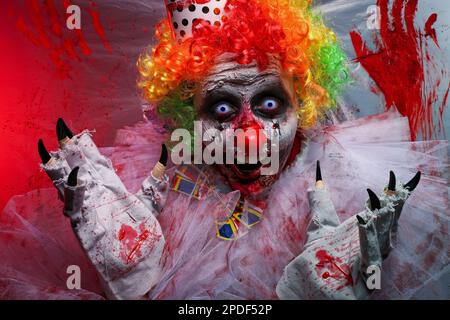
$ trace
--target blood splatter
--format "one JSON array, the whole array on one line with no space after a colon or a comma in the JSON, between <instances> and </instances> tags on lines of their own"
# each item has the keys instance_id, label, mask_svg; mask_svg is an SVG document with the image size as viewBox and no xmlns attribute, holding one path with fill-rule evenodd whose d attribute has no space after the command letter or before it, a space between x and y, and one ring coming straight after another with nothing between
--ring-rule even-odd
<instances>
[{"instance_id":1,"label":"blood splatter","mask_svg":"<svg viewBox=\"0 0 450 320\"><path fill-rule=\"evenodd\" d=\"M89 56L92 52L83 36L81 29L75 29L74 31L76 35L78 44L81 50L84 55ZM66 11L69 6L71 5L69 0L64 0L63 3L64 10Z\"/></svg>"},{"instance_id":2,"label":"blood splatter","mask_svg":"<svg viewBox=\"0 0 450 320\"><path fill-rule=\"evenodd\" d=\"M145 228L145 223L141 223L139 226L139 234L133 227L123 224L118 234L118 238L122 246L120 254L121 259L128 264L134 261L135 257L141 257L142 253L141 251L143 244L148 240L150 248L156 240L157 241L161 236L152 231Z\"/></svg>"},{"instance_id":3,"label":"blood splatter","mask_svg":"<svg viewBox=\"0 0 450 320\"><path fill-rule=\"evenodd\" d=\"M426 35L431 37L436 44L438 47L439 45L437 39L436 31L433 27L434 24L437 20L437 14L435 13L433 13L428 19L425 24L425 29Z\"/></svg>"},{"instance_id":4,"label":"blood splatter","mask_svg":"<svg viewBox=\"0 0 450 320\"><path fill-rule=\"evenodd\" d=\"M95 3L91 2L91 8L89 8L89 14L91 15L94 28L97 34L101 40L105 49L109 52L111 53L112 51L111 45L106 37L106 34L100 19L99 13L98 12L95 8Z\"/></svg>"},{"instance_id":5,"label":"blood splatter","mask_svg":"<svg viewBox=\"0 0 450 320\"><path fill-rule=\"evenodd\" d=\"M51 29L54 34L59 37L62 36L62 30L60 20L61 22L57 9L53 0L45 0L44 4L50 17L51 25Z\"/></svg>"},{"instance_id":6,"label":"blood splatter","mask_svg":"<svg viewBox=\"0 0 450 320\"><path fill-rule=\"evenodd\" d=\"M436 120L434 116L435 112L434 107L438 97L439 88L442 83L440 78L447 75L446 66L442 63L438 64L435 57L431 54L429 46L423 38L430 35L436 43L435 31L432 27L437 18L437 14L432 14L425 24L425 33L415 27L414 23L418 7L418 0L392 0L392 10L389 10L389 0L377 0L381 15L379 37L375 38L376 50L371 50L363 40L360 34L354 30L349 34L356 54L356 60L363 66L385 97L386 109L395 108L404 116L408 117L411 130L411 137L414 141L420 132L426 139L432 137L436 130L435 120L442 122L442 116Z\"/></svg>"},{"instance_id":7,"label":"blood splatter","mask_svg":"<svg viewBox=\"0 0 450 320\"><path fill-rule=\"evenodd\" d=\"M450 82L445 92L441 105L439 109L440 116L442 119L444 111L447 104L448 99L450 91ZM441 125L442 125L440 122L439 126L440 124L439 128L441 129Z\"/></svg>"},{"instance_id":8,"label":"blood splatter","mask_svg":"<svg viewBox=\"0 0 450 320\"><path fill-rule=\"evenodd\" d=\"M81 56L78 51L83 55L87 56L91 55L92 51L85 40L82 29L70 30L65 30L66 21L67 17L66 10L72 3L68 0L62 1L62 5L57 6L54 0L45 0L43 4L36 0L28 0L25 2L27 9L27 16L23 15L18 16L16 20L16 28L30 40L35 46L42 47L49 50L49 56L56 68L61 78L70 78L70 74L69 65L66 60L81 61ZM88 11L92 20L92 25L96 33L102 42L105 49L110 53L113 51L107 38L98 12L95 8L95 3L91 1L91 5ZM26 21L30 21L31 25L27 24Z\"/></svg>"},{"instance_id":9,"label":"blood splatter","mask_svg":"<svg viewBox=\"0 0 450 320\"><path fill-rule=\"evenodd\" d=\"M134 255L140 256L140 250L144 242L148 239L150 235L150 231L145 229L142 223L140 226L140 230L141 232L138 238L130 252L127 259L127 263L129 263L134 260L132 259L136 256Z\"/></svg>"},{"instance_id":10,"label":"blood splatter","mask_svg":"<svg viewBox=\"0 0 450 320\"><path fill-rule=\"evenodd\" d=\"M342 263L340 259L332 256L325 250L318 250L316 253L316 257L318 260L316 267L319 273L323 279L327 279L332 278L341 281L346 281L336 289L339 290L345 287L353 284L353 280L351 274L351 268L346 264Z\"/></svg>"},{"instance_id":11,"label":"blood splatter","mask_svg":"<svg viewBox=\"0 0 450 320\"><path fill-rule=\"evenodd\" d=\"M100 21L113 50L110 56L96 32L88 10L92 5L89 1L57 0L24 0L20 1L0 1L0 6L4 15L0 22L3 46L0 55L1 72L0 77L0 106L1 112L0 143L5 150L9 150L0 163L0 212L11 197L39 188L50 188L54 187L47 175L39 169L39 158L36 148L36 140L41 137L49 150L55 150L57 143L54 132L54 122L61 116L75 132L85 129L97 129L94 140L101 146L112 146L116 135L116 130L126 125L131 125L142 119L139 97L136 94L135 69L129 67L135 64L136 52L149 45L148 36L142 36L138 27L135 31L129 27L129 22L135 18L142 25L150 27L155 24L160 17L147 7L143 8L138 18L131 10L123 10L122 5L114 5L107 1L95 1ZM67 14L66 10L70 4L79 4L81 11L81 30L69 30L66 26L66 20L71 14ZM46 48L38 29L31 18L34 13L33 5L37 6L46 37L50 46ZM110 29L111 19L118 19L117 32ZM58 36L60 29L62 34Z\"/></svg>"}]
</instances>

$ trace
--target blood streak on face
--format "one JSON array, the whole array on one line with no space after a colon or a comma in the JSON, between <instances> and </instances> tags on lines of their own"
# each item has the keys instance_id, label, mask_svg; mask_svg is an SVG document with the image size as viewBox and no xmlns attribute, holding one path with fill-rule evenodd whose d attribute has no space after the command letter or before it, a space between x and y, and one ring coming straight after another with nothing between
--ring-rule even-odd
<instances>
[{"instance_id":1,"label":"blood streak on face","mask_svg":"<svg viewBox=\"0 0 450 320\"><path fill-rule=\"evenodd\" d=\"M298 126L298 122L296 110L298 102L294 93L292 78L285 75L276 59L272 58L268 68L260 71L256 63L245 65L235 62L234 56L230 54L224 54L218 58L215 66L203 82L201 87L194 100L199 120L203 120L203 128L204 132L212 127L220 131L229 129L246 131L253 129L254 135L249 135L240 150L247 150L249 144L254 143L259 146L274 139L275 135L279 140L279 169L276 174L269 176L261 175L261 162L252 165L247 158L245 164L236 163L231 165L218 165L219 170L227 179L233 189L241 191L244 195L259 194L266 190L275 182L284 166L291 152ZM259 132L264 133L256 138Z\"/></svg>"}]
</instances>

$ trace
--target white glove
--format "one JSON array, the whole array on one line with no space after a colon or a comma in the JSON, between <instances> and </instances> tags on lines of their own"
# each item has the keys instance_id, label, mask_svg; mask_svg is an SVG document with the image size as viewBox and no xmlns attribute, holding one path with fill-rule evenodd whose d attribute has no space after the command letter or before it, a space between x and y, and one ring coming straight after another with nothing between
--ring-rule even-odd
<instances>
[{"instance_id":1,"label":"white glove","mask_svg":"<svg viewBox=\"0 0 450 320\"><path fill-rule=\"evenodd\" d=\"M371 273L367 273L369 267L376 268L381 271L383 259L387 257L392 247L392 242L397 231L398 221L404 203L420 180L420 172L405 186L395 184L395 175L391 172L390 182L383 195L379 198L370 190L368 190L370 199L362 212L340 224L328 190L322 182L319 162L316 186L308 192L311 211L311 219L307 231L307 242L302 253L287 265L276 289L278 297L282 299L367 299L372 291L367 288L367 281Z\"/></svg>"},{"instance_id":2,"label":"white glove","mask_svg":"<svg viewBox=\"0 0 450 320\"><path fill-rule=\"evenodd\" d=\"M75 137L60 118L57 129L61 147L58 151L48 154L42 142L39 145L39 152L44 163L42 166L52 180L64 202L64 214L69 217L73 228L84 250L99 273L108 298L123 299L134 299L142 297L158 282L160 270L160 260L164 245L164 238L159 224L155 217L164 205L168 188L168 179L161 170L154 170L149 178L145 181L142 189L136 196L128 192L113 168L110 161L100 154L89 132L83 132Z\"/></svg>"}]
</instances>

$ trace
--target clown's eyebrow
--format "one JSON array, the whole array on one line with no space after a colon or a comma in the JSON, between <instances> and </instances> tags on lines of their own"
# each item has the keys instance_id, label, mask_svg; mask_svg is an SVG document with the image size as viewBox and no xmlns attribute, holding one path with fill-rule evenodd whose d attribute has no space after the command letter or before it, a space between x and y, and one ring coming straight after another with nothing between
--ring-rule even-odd
<instances>
[{"instance_id":1,"label":"clown's eyebrow","mask_svg":"<svg viewBox=\"0 0 450 320\"><path fill-rule=\"evenodd\" d=\"M234 107L239 107L242 101L242 97L234 90L228 86L227 87L223 87L212 90L207 92L203 98L203 103L202 101L201 109L205 111L210 108L214 105L222 101L231 103Z\"/></svg>"},{"instance_id":2,"label":"clown's eyebrow","mask_svg":"<svg viewBox=\"0 0 450 320\"><path fill-rule=\"evenodd\" d=\"M217 103L222 102L227 102L232 104L233 106L238 107L243 103L243 95L241 91L243 88L248 89L252 88L251 97L249 97L251 104L254 105L258 103L260 99L270 96L277 98L285 104L290 102L290 95L283 84L279 77L261 77L258 82L251 85L236 84L234 80L223 82L219 85L214 86L214 90L208 89L203 97L203 101L200 109L206 111Z\"/></svg>"},{"instance_id":3,"label":"clown's eyebrow","mask_svg":"<svg viewBox=\"0 0 450 320\"><path fill-rule=\"evenodd\" d=\"M272 81L259 88L258 89L251 99L251 104L253 105L257 104L260 99L271 96L280 100L284 103L288 103L290 95L289 94L285 88L282 82L277 79L276 81Z\"/></svg>"},{"instance_id":4,"label":"clown's eyebrow","mask_svg":"<svg viewBox=\"0 0 450 320\"><path fill-rule=\"evenodd\" d=\"M248 74L242 73L238 75L227 70L225 76L223 71L219 72L215 74L215 78L206 81L205 85L208 91L215 90L219 87L226 86L246 86L261 85L267 81L279 81L279 74L273 71L266 70L261 72L257 74Z\"/></svg>"}]
</instances>

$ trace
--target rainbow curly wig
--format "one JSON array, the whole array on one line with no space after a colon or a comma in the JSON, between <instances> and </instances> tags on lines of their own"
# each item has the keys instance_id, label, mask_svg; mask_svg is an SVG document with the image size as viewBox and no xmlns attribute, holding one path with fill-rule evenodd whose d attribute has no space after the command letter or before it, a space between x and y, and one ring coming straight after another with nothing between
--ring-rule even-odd
<instances>
[{"instance_id":1,"label":"rainbow curly wig","mask_svg":"<svg viewBox=\"0 0 450 320\"><path fill-rule=\"evenodd\" d=\"M320 16L311 11L311 0L228 0L225 10L227 14L223 17L221 26L204 23L202 27L193 32L193 36L179 42L173 38L169 19L162 20L156 27L156 38L158 42L149 53L143 54L138 61L138 68L141 76L138 83L148 101L157 107L159 115L173 120L176 126L190 128L195 116L192 99L198 85L207 74L218 56L224 53L235 53L237 63L246 64L256 61L261 71L268 66L270 54L278 58L284 71L292 75L297 95L300 101L298 111L300 127L305 128L312 127L326 111L336 105L336 99L348 77L346 66L346 56L338 44L334 33L325 26Z\"/></svg>"}]
</instances>

